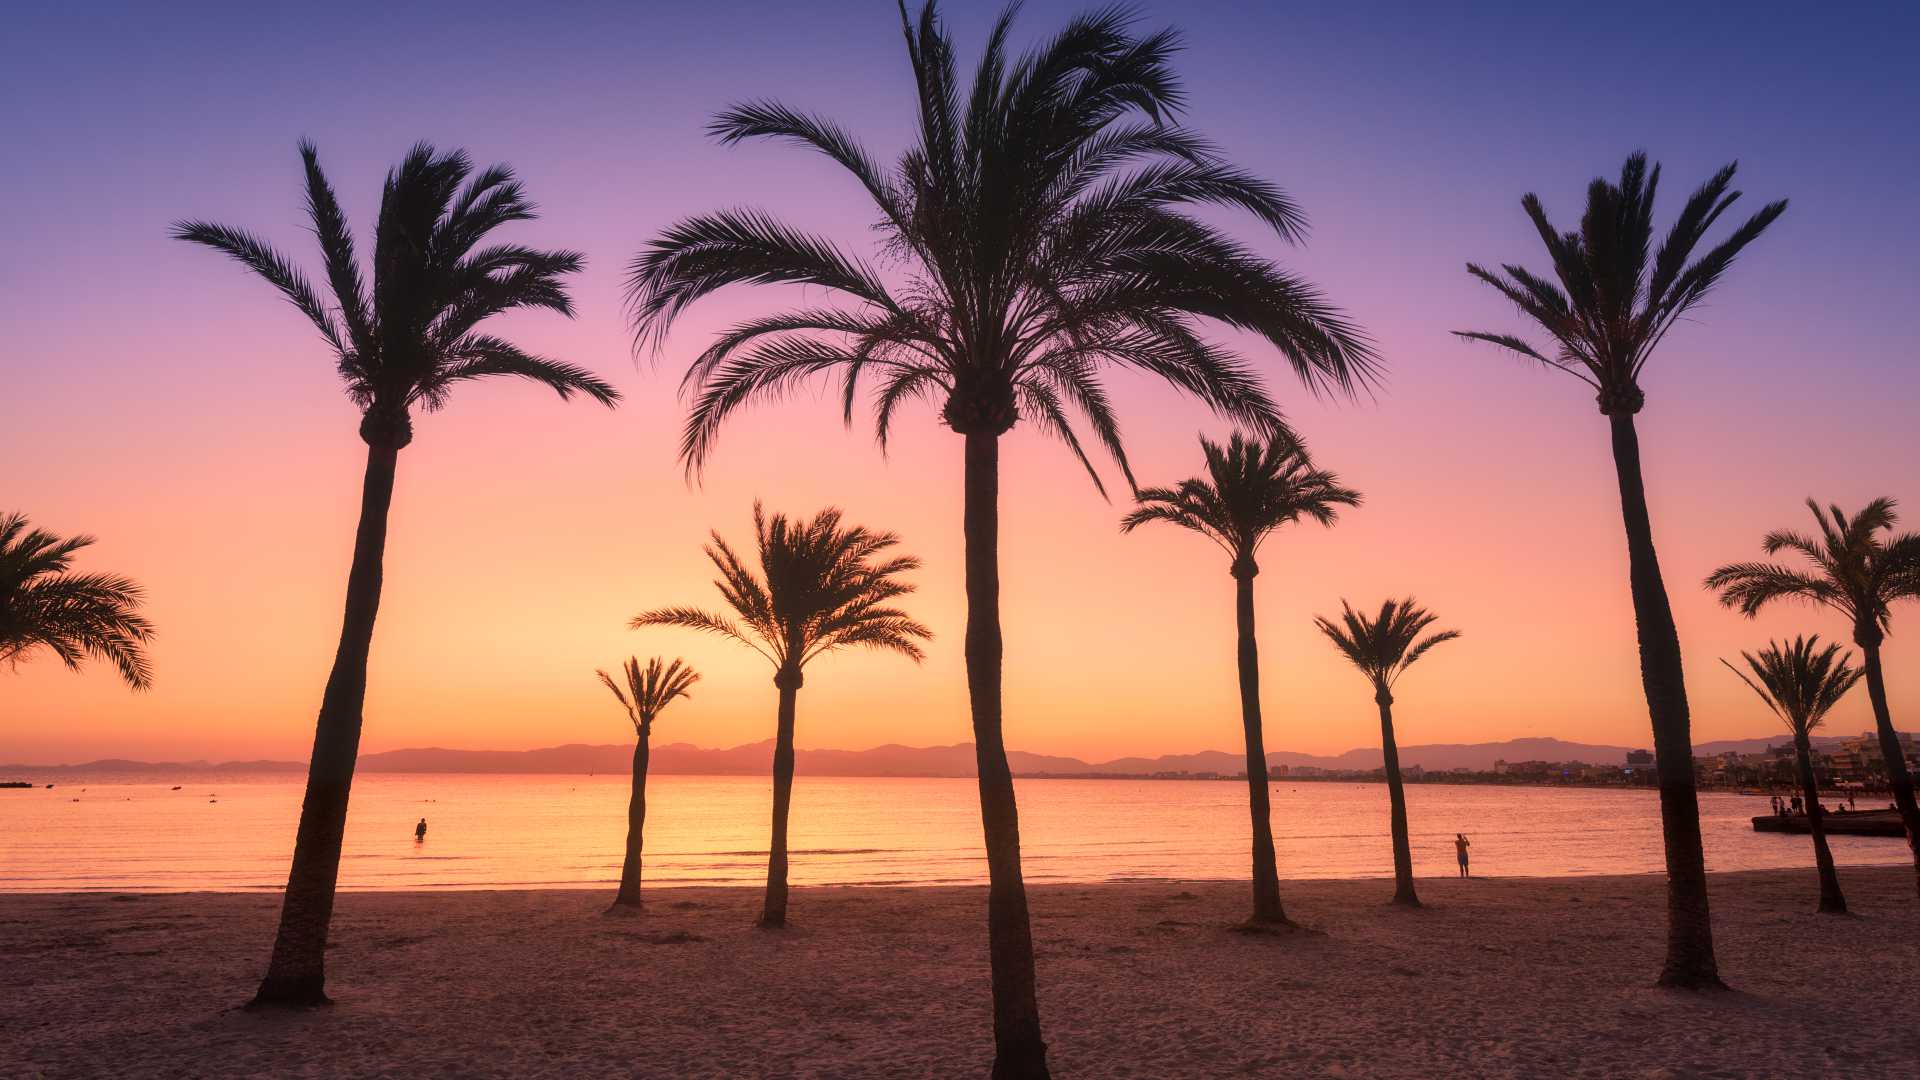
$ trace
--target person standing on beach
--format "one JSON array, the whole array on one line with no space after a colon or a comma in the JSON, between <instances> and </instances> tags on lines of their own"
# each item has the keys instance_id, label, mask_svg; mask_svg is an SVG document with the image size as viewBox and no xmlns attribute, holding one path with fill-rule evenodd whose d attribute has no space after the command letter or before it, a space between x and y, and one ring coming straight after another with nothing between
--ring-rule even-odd
<instances>
[{"instance_id":1,"label":"person standing on beach","mask_svg":"<svg viewBox=\"0 0 1920 1080\"><path fill-rule=\"evenodd\" d=\"M1460 877L1465 878L1470 876L1469 867L1469 856L1468 851L1470 843L1463 833L1457 833L1455 843Z\"/></svg>"},{"instance_id":2,"label":"person standing on beach","mask_svg":"<svg viewBox=\"0 0 1920 1080\"><path fill-rule=\"evenodd\" d=\"M427 830L427 821L423 816L417 824L415 830L416 843L423 843Z\"/></svg>"}]
</instances>

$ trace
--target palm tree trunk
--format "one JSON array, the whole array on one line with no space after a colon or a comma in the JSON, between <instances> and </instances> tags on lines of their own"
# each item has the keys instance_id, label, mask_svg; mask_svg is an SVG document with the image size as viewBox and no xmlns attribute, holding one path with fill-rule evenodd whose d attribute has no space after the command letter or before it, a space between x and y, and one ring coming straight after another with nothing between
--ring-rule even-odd
<instances>
[{"instance_id":1,"label":"palm tree trunk","mask_svg":"<svg viewBox=\"0 0 1920 1080\"><path fill-rule=\"evenodd\" d=\"M1237 661L1246 755L1252 831L1252 870L1253 912L1250 921L1255 924L1287 924L1280 896L1275 846L1272 834L1269 777L1265 759L1253 593L1253 570L1235 568L1236 593Z\"/></svg>"},{"instance_id":2,"label":"palm tree trunk","mask_svg":"<svg viewBox=\"0 0 1920 1080\"><path fill-rule=\"evenodd\" d=\"M965 651L984 835L990 877L988 923L996 1053L991 1076L996 1080L1035 1080L1049 1076L1038 1013L1030 919L1022 875L1016 799L1002 731L1002 638L999 619L998 530L998 434L968 431L965 436L964 515L966 593L968 606Z\"/></svg>"},{"instance_id":3,"label":"palm tree trunk","mask_svg":"<svg viewBox=\"0 0 1920 1080\"><path fill-rule=\"evenodd\" d=\"M1390 797L1390 813L1396 888L1393 903L1416 907L1421 906L1414 888L1410 848L1408 817L1391 711L1392 696L1382 687L1376 694L1381 723L1384 770Z\"/></svg>"},{"instance_id":4,"label":"palm tree trunk","mask_svg":"<svg viewBox=\"0 0 1920 1080\"><path fill-rule=\"evenodd\" d=\"M788 897L788 824L795 764L794 742L797 694L800 684L800 673L783 671L775 679L779 692L779 708L775 750L773 760L773 809L766 898L759 925L765 928L780 928L785 926Z\"/></svg>"},{"instance_id":5,"label":"palm tree trunk","mask_svg":"<svg viewBox=\"0 0 1920 1080\"><path fill-rule=\"evenodd\" d=\"M1847 909L1838 881L1834 863L1824 829L1824 815L1820 805L1817 784L1812 766L1810 741L1805 730L1796 728L1794 732L1797 774L1806 806L1815 854L1820 886L1819 912L1845 914Z\"/></svg>"},{"instance_id":6,"label":"palm tree trunk","mask_svg":"<svg viewBox=\"0 0 1920 1080\"><path fill-rule=\"evenodd\" d=\"M626 908L638 909L642 906L641 893L643 831L646 812L646 785L650 751L648 734L643 731L638 736L633 756L628 828L622 874L618 893L613 903L615 909Z\"/></svg>"},{"instance_id":7,"label":"palm tree trunk","mask_svg":"<svg viewBox=\"0 0 1920 1080\"><path fill-rule=\"evenodd\" d=\"M1668 937L1665 961L1658 984L1678 988L1722 988L1715 959L1690 734L1690 719L1678 636L1655 552L1633 415L1623 410L1610 415L1613 450L1630 561L1630 582L1638 635L1642 679L1654 737L1668 882Z\"/></svg>"},{"instance_id":8,"label":"palm tree trunk","mask_svg":"<svg viewBox=\"0 0 1920 1080\"><path fill-rule=\"evenodd\" d=\"M1880 654L1881 646L1879 629L1875 626L1870 634L1856 634L1856 641L1862 647L1866 680L1876 723L1876 731L1895 801L1908 834L1916 872L1916 886L1920 889L1920 841L1920 821L1920 805L1916 805L1916 794L1890 714Z\"/></svg>"},{"instance_id":9,"label":"palm tree trunk","mask_svg":"<svg viewBox=\"0 0 1920 1080\"><path fill-rule=\"evenodd\" d=\"M323 697L289 879L268 972L253 1000L253 1005L304 1005L326 1003L324 958L338 874L347 810L362 725L368 659L382 585L384 550L399 447L369 444L361 511L347 588L341 638Z\"/></svg>"}]
</instances>

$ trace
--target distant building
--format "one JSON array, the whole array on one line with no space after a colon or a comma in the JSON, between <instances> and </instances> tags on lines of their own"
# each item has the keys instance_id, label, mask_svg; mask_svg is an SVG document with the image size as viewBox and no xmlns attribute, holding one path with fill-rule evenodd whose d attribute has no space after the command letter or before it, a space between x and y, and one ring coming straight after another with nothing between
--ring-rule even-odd
<instances>
[{"instance_id":1,"label":"distant building","mask_svg":"<svg viewBox=\"0 0 1920 1080\"><path fill-rule=\"evenodd\" d=\"M1402 774L1405 779L1412 780L1420 780L1425 774L1425 770L1420 766L1416 764L1405 767L1402 771Z\"/></svg>"},{"instance_id":2,"label":"distant building","mask_svg":"<svg viewBox=\"0 0 1920 1080\"><path fill-rule=\"evenodd\" d=\"M1628 751L1625 758L1625 764L1628 768L1645 767L1652 767L1655 763L1653 751L1642 749Z\"/></svg>"},{"instance_id":3,"label":"distant building","mask_svg":"<svg viewBox=\"0 0 1920 1080\"><path fill-rule=\"evenodd\" d=\"M1503 775L1508 773L1509 769L1508 763L1503 759L1498 759L1494 762L1492 771L1497 775Z\"/></svg>"}]
</instances>

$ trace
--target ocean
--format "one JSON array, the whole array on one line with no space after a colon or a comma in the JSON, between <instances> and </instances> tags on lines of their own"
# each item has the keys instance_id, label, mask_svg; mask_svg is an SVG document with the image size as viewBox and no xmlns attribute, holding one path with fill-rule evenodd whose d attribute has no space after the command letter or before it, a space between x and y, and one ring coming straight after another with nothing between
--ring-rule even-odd
<instances>
[{"instance_id":1,"label":"ocean","mask_svg":"<svg viewBox=\"0 0 1920 1080\"><path fill-rule=\"evenodd\" d=\"M304 778L274 776L144 776L0 791L0 891L269 891L285 885ZM349 890L394 890L611 886L619 874L628 787L626 776L368 774L355 780L339 884ZM1249 823L1244 781L1018 780L1025 877L1030 882L1231 879L1247 876ZM1647 790L1413 784L1407 788L1416 874L1452 875L1455 832L1469 835L1476 874L1531 877L1658 872L1663 869L1657 795ZM972 779L802 777L796 783L791 821L791 880L797 884L929 885L984 882L986 873L976 792ZM648 885L744 885L764 882L771 784L765 777L661 775L650 778L644 873ZM1273 786L1273 822L1283 879L1391 876L1387 791L1383 784L1278 781ZM1753 833L1748 819L1768 808L1764 798L1712 792L1700 796L1707 861L1713 871L1812 866L1807 837ZM1900 839L1834 837L1840 864L1899 864L1909 857ZM423 844L414 842L414 824L424 816L430 828Z\"/></svg>"}]
</instances>

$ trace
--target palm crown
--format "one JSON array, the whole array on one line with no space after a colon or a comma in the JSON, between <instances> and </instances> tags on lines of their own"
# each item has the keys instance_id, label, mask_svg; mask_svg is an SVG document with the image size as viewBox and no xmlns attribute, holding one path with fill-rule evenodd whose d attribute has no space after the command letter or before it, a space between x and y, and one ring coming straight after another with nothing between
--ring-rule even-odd
<instances>
[{"instance_id":1,"label":"palm crown","mask_svg":"<svg viewBox=\"0 0 1920 1080\"><path fill-rule=\"evenodd\" d=\"M622 667L626 689L604 670L597 670L597 675L626 710L639 735L648 735L653 720L676 698L690 697L690 688L701 676L678 657L665 666L659 657L652 657L643 668L637 658L630 657Z\"/></svg>"},{"instance_id":2,"label":"palm crown","mask_svg":"<svg viewBox=\"0 0 1920 1080\"><path fill-rule=\"evenodd\" d=\"M898 651L919 662L925 655L918 642L929 640L932 632L890 602L915 590L897 575L917 569L921 562L910 555L876 560L900 542L895 534L841 525L841 511L829 507L807 522L776 514L769 518L756 502L753 516L761 571L757 575L716 532L705 551L720 574L715 584L738 620L695 608L677 607L651 610L633 618L631 626L680 626L722 635L744 644L767 658L780 673L797 673L816 656L854 646Z\"/></svg>"},{"instance_id":3,"label":"palm crown","mask_svg":"<svg viewBox=\"0 0 1920 1080\"><path fill-rule=\"evenodd\" d=\"M1893 499L1879 497L1850 518L1837 504L1823 510L1812 498L1807 501L1820 533L1817 539L1785 529L1767 533L1762 548L1769 556L1791 551L1807 560L1810 571L1762 561L1724 565L1708 576L1704 586L1719 593L1720 602L1751 617L1775 600L1798 599L1824 605L1847 615L1857 635L1886 633L1893 601L1920 597L1920 533L1893 534L1898 519Z\"/></svg>"},{"instance_id":4,"label":"palm crown","mask_svg":"<svg viewBox=\"0 0 1920 1080\"><path fill-rule=\"evenodd\" d=\"M1795 732L1802 735L1820 726L1829 711L1862 677L1865 672L1850 665L1851 654L1842 654L1837 643L1820 650L1818 634L1806 637L1796 637L1789 646L1773 641L1757 655L1743 651L1741 655L1754 677L1750 678L1723 658L1721 662L1737 675Z\"/></svg>"},{"instance_id":5,"label":"palm crown","mask_svg":"<svg viewBox=\"0 0 1920 1080\"><path fill-rule=\"evenodd\" d=\"M726 142L776 138L822 153L856 177L876 209L883 251L905 268L904 280L889 283L867 262L757 210L730 210L684 220L661 234L632 263L629 285L636 337L658 343L685 307L729 284L794 283L822 287L838 302L749 319L722 333L690 366L683 385L696 397L681 446L689 468L700 467L728 415L755 399L781 396L811 376L837 372L846 420L851 423L863 376L873 379L876 433L883 447L897 407L914 398L940 403L944 422L960 433L1003 433L1024 417L1061 440L1094 472L1068 414L1077 412L1125 473L1127 464L1101 371L1114 366L1155 374L1250 427L1274 427L1279 417L1256 372L1238 355L1202 340L1199 320L1212 320L1264 336L1311 387L1350 391L1372 378L1377 360L1362 334L1308 284L1180 209L1203 203L1248 211L1284 240L1302 236L1304 216L1280 189L1224 162L1200 137L1173 121L1185 97L1168 63L1178 44L1170 31L1134 37L1129 16L1115 8L1077 18L1036 50L1015 60L1006 54L1013 9L997 20L969 90L959 83L952 44L930 2L914 23L901 11L918 106L917 140L886 170L839 125L768 101L736 105L719 114L709 130Z\"/></svg>"},{"instance_id":6,"label":"palm crown","mask_svg":"<svg viewBox=\"0 0 1920 1080\"><path fill-rule=\"evenodd\" d=\"M1644 152L1627 158L1617 184L1596 178L1589 187L1586 209L1578 231L1559 232L1550 224L1538 195L1528 193L1521 202L1551 257L1554 281L1512 263L1495 271L1469 262L1468 272L1499 291L1552 339L1544 350L1512 334L1455 330L1457 336L1490 343L1580 379L1596 390L1603 414L1637 413L1644 402L1638 380L1653 351L1675 323L1708 295L1743 248L1759 236L1787 207L1786 199L1768 204L1697 260L1689 261L1708 231L1742 194L1729 188L1738 166L1729 163L1692 194L1654 252L1652 215L1660 174L1658 163L1649 168Z\"/></svg>"},{"instance_id":7,"label":"palm crown","mask_svg":"<svg viewBox=\"0 0 1920 1080\"><path fill-rule=\"evenodd\" d=\"M203 221L177 222L174 237L222 251L257 272L306 315L332 349L348 394L367 416L361 428L367 438L404 446L411 436L409 410L440 408L456 382L503 376L529 379L568 397L577 391L611 406L619 393L583 368L532 355L478 327L489 317L518 308L545 308L571 317L573 310L560 278L582 268L584 257L572 251L542 251L514 244L480 244L497 227L536 216L512 170L498 164L477 174L464 151L439 154L427 143L418 143L386 178L374 237L371 289L366 284L347 222L310 142L300 146L305 172L309 216L322 253L330 296L324 299L296 264L247 232Z\"/></svg>"},{"instance_id":8,"label":"palm crown","mask_svg":"<svg viewBox=\"0 0 1920 1080\"><path fill-rule=\"evenodd\" d=\"M1167 522L1206 536L1230 556L1235 572L1258 572L1253 559L1262 541L1278 528L1306 517L1328 526L1337 519L1339 506L1358 506L1363 498L1358 491L1340 486L1336 474L1315 467L1304 445L1288 434L1277 433L1263 437L1234 432L1225 446L1201 438L1208 475L1184 480L1176 488L1142 488L1136 495L1138 505L1122 520L1122 530L1129 532L1148 522Z\"/></svg>"},{"instance_id":9,"label":"palm crown","mask_svg":"<svg viewBox=\"0 0 1920 1080\"><path fill-rule=\"evenodd\" d=\"M1400 676L1433 646L1460 637L1458 630L1438 631L1421 639L1420 634L1438 618L1409 598L1402 600L1390 599L1384 602L1377 616L1371 617L1356 611L1343 600L1342 622L1338 624L1317 615L1314 621L1323 634L1382 692L1390 689Z\"/></svg>"},{"instance_id":10,"label":"palm crown","mask_svg":"<svg viewBox=\"0 0 1920 1080\"><path fill-rule=\"evenodd\" d=\"M149 688L153 672L143 646L154 636L151 623L137 611L144 595L141 586L124 576L102 573L69 573L74 553L96 542L85 534L64 539L41 529L30 529L24 513L0 513L0 663L17 664L38 647L50 650L69 670L78 670L83 657L91 656L111 662L131 689Z\"/></svg>"}]
</instances>

